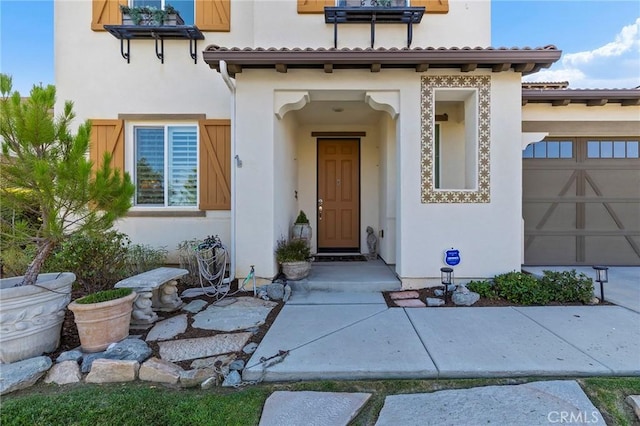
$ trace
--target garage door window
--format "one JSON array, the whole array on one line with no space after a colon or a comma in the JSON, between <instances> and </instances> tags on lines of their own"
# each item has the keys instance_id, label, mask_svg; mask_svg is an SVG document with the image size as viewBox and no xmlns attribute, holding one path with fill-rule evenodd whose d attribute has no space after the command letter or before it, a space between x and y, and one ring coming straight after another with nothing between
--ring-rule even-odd
<instances>
[{"instance_id":1,"label":"garage door window","mask_svg":"<svg viewBox=\"0 0 640 426\"><path fill-rule=\"evenodd\" d=\"M639 141L625 141L589 140L587 143L587 158L639 158Z\"/></svg>"},{"instance_id":2,"label":"garage door window","mask_svg":"<svg viewBox=\"0 0 640 426\"><path fill-rule=\"evenodd\" d=\"M573 141L542 141L540 142L534 143L527 146L523 153L523 158L534 158L565 159L569 159L573 158Z\"/></svg>"}]
</instances>

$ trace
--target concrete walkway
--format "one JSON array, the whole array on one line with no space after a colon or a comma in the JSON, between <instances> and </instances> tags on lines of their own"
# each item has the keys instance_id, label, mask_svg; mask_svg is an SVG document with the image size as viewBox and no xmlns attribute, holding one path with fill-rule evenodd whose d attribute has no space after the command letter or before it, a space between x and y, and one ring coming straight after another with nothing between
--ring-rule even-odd
<instances>
[{"instance_id":1,"label":"concrete walkway","mask_svg":"<svg viewBox=\"0 0 640 426\"><path fill-rule=\"evenodd\" d=\"M618 302L621 306L523 307L388 308L380 292L344 292L295 288L290 300L281 311L244 370L242 379L276 381L330 379L438 378L506 377L531 376L613 376L640 375L640 302L640 286L635 274L640 272L640 268L610 268L609 285L605 290L605 300ZM288 355L275 359L276 355L287 351ZM270 360L268 368L260 359Z\"/></svg>"}]
</instances>

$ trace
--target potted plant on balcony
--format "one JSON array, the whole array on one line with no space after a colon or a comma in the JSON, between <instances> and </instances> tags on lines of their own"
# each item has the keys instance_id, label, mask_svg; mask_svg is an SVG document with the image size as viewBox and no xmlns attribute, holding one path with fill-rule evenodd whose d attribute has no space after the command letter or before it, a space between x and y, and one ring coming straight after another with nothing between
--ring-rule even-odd
<instances>
[{"instance_id":1,"label":"potted plant on balcony","mask_svg":"<svg viewBox=\"0 0 640 426\"><path fill-rule=\"evenodd\" d=\"M297 239L288 240L281 238L277 243L275 254L277 262L281 265L282 272L288 280L299 280L308 276L311 268L310 255L310 250L305 240Z\"/></svg>"},{"instance_id":2,"label":"potted plant on balcony","mask_svg":"<svg viewBox=\"0 0 640 426\"><path fill-rule=\"evenodd\" d=\"M0 170L0 196L3 208L16 212L27 212L30 220L18 220L9 224L2 222L2 258L8 253L19 251L33 254L23 276L0 280L0 362L9 363L54 351L59 343L61 329L75 276L71 273L39 274L44 264L56 247L71 236L89 231L100 232L111 228L114 221L123 216L130 208L134 187L128 174L121 174L110 166L111 155L105 155L102 164L95 167L87 157L91 128L90 121L80 125L75 136L70 130L74 115L71 102L66 102L61 114L56 118L52 113L55 102L55 86L33 86L28 99L23 99L18 92L12 92L12 78L8 75L0 73L0 139L2 143L2 166Z\"/></svg>"},{"instance_id":3,"label":"potted plant on balcony","mask_svg":"<svg viewBox=\"0 0 640 426\"><path fill-rule=\"evenodd\" d=\"M137 295L131 288L117 288L93 293L71 302L68 307L74 313L74 317L83 352L97 352L105 350L111 344L122 340L129 335L129 328L134 301Z\"/></svg>"},{"instance_id":4,"label":"potted plant on balcony","mask_svg":"<svg viewBox=\"0 0 640 426\"><path fill-rule=\"evenodd\" d=\"M152 6L141 6L131 7L127 5L120 5L120 9L122 16L122 25L149 26L158 26L165 25L169 26L184 25L184 21L180 16L178 11L172 5L166 5L164 9L159 9Z\"/></svg>"},{"instance_id":5,"label":"potted plant on balcony","mask_svg":"<svg viewBox=\"0 0 640 426\"><path fill-rule=\"evenodd\" d=\"M304 211L300 210L292 228L292 239L301 239L306 241L308 247L310 247L311 240L312 234L312 229L309 223L309 221Z\"/></svg>"}]
</instances>

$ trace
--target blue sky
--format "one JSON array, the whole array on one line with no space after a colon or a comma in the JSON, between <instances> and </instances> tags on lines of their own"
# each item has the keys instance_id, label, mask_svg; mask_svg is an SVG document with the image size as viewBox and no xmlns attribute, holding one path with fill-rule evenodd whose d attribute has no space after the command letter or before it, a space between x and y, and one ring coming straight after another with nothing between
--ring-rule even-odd
<instances>
[{"instance_id":1,"label":"blue sky","mask_svg":"<svg viewBox=\"0 0 640 426\"><path fill-rule=\"evenodd\" d=\"M526 81L570 81L570 88L631 88L640 86L640 1L634 0L494 0L492 4L492 47L537 47L553 44L563 51L562 59L548 69L527 77ZM26 95L34 83L53 84L53 0L0 0L0 71L13 75L14 88ZM61 1L90 1L86 0L56 0Z\"/></svg>"}]
</instances>

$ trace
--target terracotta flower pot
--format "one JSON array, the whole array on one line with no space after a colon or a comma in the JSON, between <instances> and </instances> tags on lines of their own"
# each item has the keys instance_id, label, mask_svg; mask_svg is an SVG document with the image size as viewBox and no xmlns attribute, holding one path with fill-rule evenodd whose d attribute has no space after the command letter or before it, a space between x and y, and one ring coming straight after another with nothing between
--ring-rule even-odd
<instances>
[{"instance_id":1,"label":"terracotta flower pot","mask_svg":"<svg viewBox=\"0 0 640 426\"><path fill-rule=\"evenodd\" d=\"M74 314L82 349L85 352L97 352L105 350L110 344L120 341L128 336L133 304L137 294L133 291L131 294L117 299L103 302L88 304L80 304L75 301L70 303L68 307Z\"/></svg>"},{"instance_id":2,"label":"terracotta flower pot","mask_svg":"<svg viewBox=\"0 0 640 426\"><path fill-rule=\"evenodd\" d=\"M76 278L73 273L54 273L40 274L35 285L14 286L22 281L23 277L15 277L0 280L0 363L11 363L41 355L45 353L54 351L59 347L61 329L64 319L66 308L71 298L72 285Z\"/></svg>"}]
</instances>

